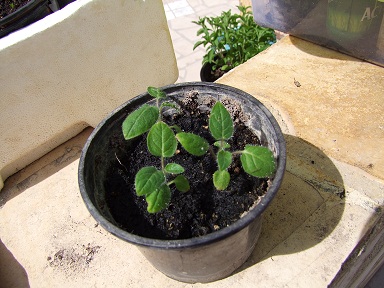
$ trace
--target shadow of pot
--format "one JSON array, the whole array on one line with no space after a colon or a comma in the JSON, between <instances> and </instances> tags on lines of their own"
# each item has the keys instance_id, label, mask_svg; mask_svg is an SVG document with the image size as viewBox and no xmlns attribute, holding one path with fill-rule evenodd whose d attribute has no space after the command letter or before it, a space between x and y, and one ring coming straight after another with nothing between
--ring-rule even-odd
<instances>
[{"instance_id":1,"label":"shadow of pot","mask_svg":"<svg viewBox=\"0 0 384 288\"><path fill-rule=\"evenodd\" d=\"M177 240L162 240L143 237L123 230L106 203L106 194L111 193L106 186L106 168L112 165L117 165L116 153L121 153L110 141L125 141L121 129L122 123L128 114L132 112L145 103L150 101L154 102L153 98L146 93L140 95L130 100L115 110L97 126L85 144L79 163L79 181L80 191L86 206L91 214L101 226L114 235L130 243L137 245L139 249L145 256L157 269L173 279L189 283L214 281L228 276L244 263L253 251L259 236L261 228L262 214L275 196L281 184L285 170L286 156L285 142L281 130L272 114L257 100L252 96L240 90L220 84L200 82L170 85L162 88L170 98L181 98L189 93L198 93L198 98L212 97L218 100L225 98L235 99L242 106L243 112L249 116L248 124L258 136L263 146L267 146L274 154L277 165L276 173L271 179L271 184L267 192L253 208L241 218L231 225L206 235L199 237Z\"/></svg>"},{"instance_id":2,"label":"shadow of pot","mask_svg":"<svg viewBox=\"0 0 384 288\"><path fill-rule=\"evenodd\" d=\"M39 20L52 13L52 11L49 6L51 1L47 0L32 0L25 5L21 7L14 12L1 19L0 20L0 38L1 38L9 34L27 26Z\"/></svg>"}]
</instances>

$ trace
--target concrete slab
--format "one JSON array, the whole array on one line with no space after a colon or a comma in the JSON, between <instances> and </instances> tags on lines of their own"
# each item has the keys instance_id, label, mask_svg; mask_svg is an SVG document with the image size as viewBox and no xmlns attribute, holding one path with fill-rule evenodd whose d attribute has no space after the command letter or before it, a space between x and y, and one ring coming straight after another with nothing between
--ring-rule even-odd
<instances>
[{"instance_id":1,"label":"concrete slab","mask_svg":"<svg viewBox=\"0 0 384 288\"><path fill-rule=\"evenodd\" d=\"M235 70L222 77L218 82L237 87L267 102L278 106L280 113L285 113L293 124L297 136L306 140L317 146L328 155L362 169L372 175L384 179L384 151L381 146L384 141L384 107L383 96L384 68L368 63L293 37L286 37L277 44L272 46Z\"/></svg>"}]
</instances>

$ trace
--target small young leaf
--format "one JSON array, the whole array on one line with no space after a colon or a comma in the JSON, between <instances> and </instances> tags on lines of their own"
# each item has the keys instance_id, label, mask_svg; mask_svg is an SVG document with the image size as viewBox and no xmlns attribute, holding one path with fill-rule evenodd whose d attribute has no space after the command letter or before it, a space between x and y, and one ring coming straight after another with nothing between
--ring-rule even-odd
<instances>
[{"instance_id":1,"label":"small young leaf","mask_svg":"<svg viewBox=\"0 0 384 288\"><path fill-rule=\"evenodd\" d=\"M175 104L170 102L163 102L160 107L160 109L161 111L163 107L170 107L176 109L179 107Z\"/></svg>"},{"instance_id":2,"label":"small young leaf","mask_svg":"<svg viewBox=\"0 0 384 288\"><path fill-rule=\"evenodd\" d=\"M229 167L232 162L232 153L228 152L229 151L220 150L217 154L217 158L218 166L220 171L225 170Z\"/></svg>"},{"instance_id":3,"label":"small young leaf","mask_svg":"<svg viewBox=\"0 0 384 288\"><path fill-rule=\"evenodd\" d=\"M164 184L157 188L154 192L153 192L146 196L146 200L148 204L147 209L148 213L155 213L160 211L166 208L168 205L170 201L171 197L171 192L169 186L165 184Z\"/></svg>"},{"instance_id":4,"label":"small young leaf","mask_svg":"<svg viewBox=\"0 0 384 288\"><path fill-rule=\"evenodd\" d=\"M185 192L189 191L190 187L189 183L186 177L182 175L178 175L173 181L174 182L177 189L181 192Z\"/></svg>"},{"instance_id":5,"label":"small young leaf","mask_svg":"<svg viewBox=\"0 0 384 288\"><path fill-rule=\"evenodd\" d=\"M228 187L230 180L230 175L228 171L226 170L220 171L218 170L214 173L213 178L213 183L217 190L224 190Z\"/></svg>"},{"instance_id":6,"label":"small young leaf","mask_svg":"<svg viewBox=\"0 0 384 288\"><path fill-rule=\"evenodd\" d=\"M231 147L230 144L224 141L216 141L213 145L219 148L225 149L229 149Z\"/></svg>"},{"instance_id":7,"label":"small young leaf","mask_svg":"<svg viewBox=\"0 0 384 288\"><path fill-rule=\"evenodd\" d=\"M192 133L181 132L176 134L176 137L186 151L193 155L197 156L201 156L205 154L209 148L209 145L207 141L203 138L199 136Z\"/></svg>"},{"instance_id":8,"label":"small young leaf","mask_svg":"<svg viewBox=\"0 0 384 288\"><path fill-rule=\"evenodd\" d=\"M240 159L243 167L245 171L249 174L256 177L266 177L270 176L274 172L276 168L275 160L272 152L268 148L260 146L256 146L246 145L245 149L242 152Z\"/></svg>"},{"instance_id":9,"label":"small young leaf","mask_svg":"<svg viewBox=\"0 0 384 288\"><path fill-rule=\"evenodd\" d=\"M180 174L184 172L185 170L182 166L176 163L168 163L165 168L165 170L167 173L176 174Z\"/></svg>"},{"instance_id":10,"label":"small young leaf","mask_svg":"<svg viewBox=\"0 0 384 288\"><path fill-rule=\"evenodd\" d=\"M125 140L131 139L147 132L156 122L158 120L159 112L158 108L153 106L149 106L148 104L145 104L127 116L122 125L122 129Z\"/></svg>"},{"instance_id":11,"label":"small young leaf","mask_svg":"<svg viewBox=\"0 0 384 288\"><path fill-rule=\"evenodd\" d=\"M149 194L155 191L162 185L165 183L165 178L163 173L155 168L156 167L148 166L149 167L144 167L140 169L136 175L135 179L135 183L136 195L141 196Z\"/></svg>"},{"instance_id":12,"label":"small young leaf","mask_svg":"<svg viewBox=\"0 0 384 288\"><path fill-rule=\"evenodd\" d=\"M177 133L178 133L182 132L181 128L177 125L173 125L169 127L172 129Z\"/></svg>"},{"instance_id":13,"label":"small young leaf","mask_svg":"<svg viewBox=\"0 0 384 288\"><path fill-rule=\"evenodd\" d=\"M211 112L209 119L209 129L213 137L217 140L226 140L230 138L232 136L233 132L233 122L229 113L221 102L216 102Z\"/></svg>"},{"instance_id":14,"label":"small young leaf","mask_svg":"<svg viewBox=\"0 0 384 288\"><path fill-rule=\"evenodd\" d=\"M163 122L159 122L154 124L148 133L147 142L148 149L152 155L162 157L169 157L173 156L176 150L177 146L177 141L174 134L172 130L168 125Z\"/></svg>"},{"instance_id":15,"label":"small young leaf","mask_svg":"<svg viewBox=\"0 0 384 288\"><path fill-rule=\"evenodd\" d=\"M147 92L153 97L161 99L159 98L166 98L166 93L160 89L155 87L151 87L151 86L147 88Z\"/></svg>"}]
</instances>

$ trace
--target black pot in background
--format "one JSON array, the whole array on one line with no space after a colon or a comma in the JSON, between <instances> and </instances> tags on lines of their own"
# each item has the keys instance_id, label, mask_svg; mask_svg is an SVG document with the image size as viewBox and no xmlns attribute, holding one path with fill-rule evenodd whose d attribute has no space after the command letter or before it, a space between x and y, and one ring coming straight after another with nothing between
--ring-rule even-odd
<instances>
[{"instance_id":1,"label":"black pot in background","mask_svg":"<svg viewBox=\"0 0 384 288\"><path fill-rule=\"evenodd\" d=\"M210 63L205 63L202 67L200 71L200 77L201 81L206 82L214 82L220 78L221 76L225 74L224 72L222 75L216 76L213 71L212 68L213 65Z\"/></svg>"},{"instance_id":2,"label":"black pot in background","mask_svg":"<svg viewBox=\"0 0 384 288\"><path fill-rule=\"evenodd\" d=\"M56 0L58 4L60 9L64 7L70 3L74 2L75 1L77 0Z\"/></svg>"},{"instance_id":3,"label":"black pot in background","mask_svg":"<svg viewBox=\"0 0 384 288\"><path fill-rule=\"evenodd\" d=\"M25 5L21 7L14 12L1 19L0 20L0 38L1 38L13 32L29 25L39 20L52 13L52 11L49 5L51 4L49 0L32 0Z\"/></svg>"},{"instance_id":4,"label":"black pot in background","mask_svg":"<svg viewBox=\"0 0 384 288\"><path fill-rule=\"evenodd\" d=\"M180 97L190 92L198 92L199 97L213 97L217 99L228 97L234 99L241 104L244 112L250 117L249 125L258 135L263 146L267 146L273 152L277 162L277 169L269 189L257 205L236 222L229 226L204 236L180 240L162 240L147 238L130 233L120 228L119 224L113 218L109 208L106 204L106 169L115 163L116 153L119 148L111 147L110 141L125 141L122 134L122 123L128 114L132 112L145 103L154 99L146 93L142 94L130 100L115 110L97 126L85 144L79 163L79 185L81 194L86 206L91 214L101 226L114 235L130 243L137 245L139 249L155 267L166 275L177 280L190 283L199 282L211 282L228 276L245 262L252 252L258 239L261 227L262 213L273 199L279 188L284 175L286 159L286 151L284 138L276 120L263 104L247 93L229 86L213 83L198 82L192 83L170 85L162 88L170 97Z\"/></svg>"}]
</instances>

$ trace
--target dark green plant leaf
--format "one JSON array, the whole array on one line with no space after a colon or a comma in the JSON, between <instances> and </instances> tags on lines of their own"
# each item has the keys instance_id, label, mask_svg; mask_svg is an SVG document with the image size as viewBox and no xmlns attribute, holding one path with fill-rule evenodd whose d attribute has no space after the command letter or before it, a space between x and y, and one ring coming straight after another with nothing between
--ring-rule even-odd
<instances>
[{"instance_id":1,"label":"dark green plant leaf","mask_svg":"<svg viewBox=\"0 0 384 288\"><path fill-rule=\"evenodd\" d=\"M174 174L180 174L184 172L185 170L182 166L176 163L168 163L165 168L165 170L167 173Z\"/></svg>"},{"instance_id":2,"label":"dark green plant leaf","mask_svg":"<svg viewBox=\"0 0 384 288\"><path fill-rule=\"evenodd\" d=\"M149 104L145 104L127 116L122 125L123 136L126 140L134 138L145 133L155 124L158 119L159 115L159 108L152 106L147 105Z\"/></svg>"},{"instance_id":3,"label":"dark green plant leaf","mask_svg":"<svg viewBox=\"0 0 384 288\"><path fill-rule=\"evenodd\" d=\"M232 161L232 153L231 153L227 151L221 150L217 153L217 157L218 167L220 171L225 170L231 165Z\"/></svg>"},{"instance_id":4,"label":"dark green plant leaf","mask_svg":"<svg viewBox=\"0 0 384 288\"><path fill-rule=\"evenodd\" d=\"M211 48L208 53L207 55L208 59L208 63L212 63L213 60L215 56L215 49L213 48Z\"/></svg>"},{"instance_id":5,"label":"dark green plant leaf","mask_svg":"<svg viewBox=\"0 0 384 288\"><path fill-rule=\"evenodd\" d=\"M186 177L182 175L178 175L173 181L174 182L177 189L181 192L185 192L189 191L190 187L189 183Z\"/></svg>"},{"instance_id":6,"label":"dark green plant leaf","mask_svg":"<svg viewBox=\"0 0 384 288\"><path fill-rule=\"evenodd\" d=\"M163 122L158 122L153 125L148 134L147 143L148 149L152 155L162 157L172 157L176 151L177 145L177 141L174 134L173 130L169 126Z\"/></svg>"},{"instance_id":7,"label":"dark green plant leaf","mask_svg":"<svg viewBox=\"0 0 384 288\"><path fill-rule=\"evenodd\" d=\"M196 36L199 36L205 32L204 28L201 28L197 31ZM198 25L202 25L201 24L195 21L191 21L194 23Z\"/></svg>"},{"instance_id":8,"label":"dark green plant leaf","mask_svg":"<svg viewBox=\"0 0 384 288\"><path fill-rule=\"evenodd\" d=\"M158 189L159 187L165 183L165 178L163 173L155 168L156 167L148 166L148 167L144 167L139 170L135 177L135 185L136 193L139 197L140 196L146 195L152 193Z\"/></svg>"},{"instance_id":9,"label":"dark green plant leaf","mask_svg":"<svg viewBox=\"0 0 384 288\"><path fill-rule=\"evenodd\" d=\"M160 89L155 87L151 87L151 86L147 88L147 91L152 97L157 98L166 98L166 93Z\"/></svg>"},{"instance_id":10,"label":"dark green plant leaf","mask_svg":"<svg viewBox=\"0 0 384 288\"><path fill-rule=\"evenodd\" d=\"M212 109L209 119L209 129L213 137L217 140L226 140L230 138L232 136L233 132L233 122L229 113L221 102L216 102L216 103Z\"/></svg>"},{"instance_id":11,"label":"dark green plant leaf","mask_svg":"<svg viewBox=\"0 0 384 288\"><path fill-rule=\"evenodd\" d=\"M214 173L213 178L213 183L217 190L224 190L228 187L230 180L230 175L228 171L226 170L220 171L218 170Z\"/></svg>"},{"instance_id":12,"label":"dark green plant leaf","mask_svg":"<svg viewBox=\"0 0 384 288\"><path fill-rule=\"evenodd\" d=\"M196 42L194 46L193 45L193 50L194 50L199 46L205 43L205 41L201 41L203 40Z\"/></svg>"},{"instance_id":13,"label":"dark green plant leaf","mask_svg":"<svg viewBox=\"0 0 384 288\"><path fill-rule=\"evenodd\" d=\"M272 152L268 148L260 146L255 146L247 145L242 152L240 159L244 170L249 174L253 176L262 178L270 176L275 172L276 166L275 160Z\"/></svg>"},{"instance_id":14,"label":"dark green plant leaf","mask_svg":"<svg viewBox=\"0 0 384 288\"><path fill-rule=\"evenodd\" d=\"M146 200L148 205L146 210L150 213L156 213L166 208L169 204L171 197L171 192L169 187L165 184L163 184L157 189L152 193L146 196Z\"/></svg>"},{"instance_id":15,"label":"dark green plant leaf","mask_svg":"<svg viewBox=\"0 0 384 288\"><path fill-rule=\"evenodd\" d=\"M176 134L176 137L181 144L184 149L189 153L196 156L201 156L205 154L208 150L209 149L209 145L207 141L203 138L199 136L192 133L181 132Z\"/></svg>"}]
</instances>

